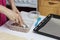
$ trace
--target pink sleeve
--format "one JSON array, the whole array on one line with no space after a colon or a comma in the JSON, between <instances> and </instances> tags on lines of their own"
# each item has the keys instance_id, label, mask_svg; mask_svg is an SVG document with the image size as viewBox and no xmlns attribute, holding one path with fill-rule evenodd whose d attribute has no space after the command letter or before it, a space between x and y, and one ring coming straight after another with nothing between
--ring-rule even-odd
<instances>
[{"instance_id":1,"label":"pink sleeve","mask_svg":"<svg viewBox=\"0 0 60 40\"><path fill-rule=\"evenodd\" d=\"M4 24L7 20L5 15L2 13L0 13L0 26ZM0 5L6 6L6 0L0 0Z\"/></svg>"},{"instance_id":2,"label":"pink sleeve","mask_svg":"<svg viewBox=\"0 0 60 40\"><path fill-rule=\"evenodd\" d=\"M6 16L4 14L0 13L0 26L4 24L7 20L6 21Z\"/></svg>"}]
</instances>

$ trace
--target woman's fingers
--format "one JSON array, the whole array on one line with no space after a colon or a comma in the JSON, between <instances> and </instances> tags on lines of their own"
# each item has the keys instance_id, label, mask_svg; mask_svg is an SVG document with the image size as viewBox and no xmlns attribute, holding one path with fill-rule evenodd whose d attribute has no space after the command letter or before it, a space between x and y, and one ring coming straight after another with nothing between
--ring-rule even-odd
<instances>
[{"instance_id":1,"label":"woman's fingers","mask_svg":"<svg viewBox=\"0 0 60 40\"><path fill-rule=\"evenodd\" d=\"M19 14L20 13L18 9L16 7L16 12Z\"/></svg>"},{"instance_id":2,"label":"woman's fingers","mask_svg":"<svg viewBox=\"0 0 60 40\"><path fill-rule=\"evenodd\" d=\"M22 19L19 15L18 20L18 22L21 27L23 23L22 24Z\"/></svg>"}]
</instances>

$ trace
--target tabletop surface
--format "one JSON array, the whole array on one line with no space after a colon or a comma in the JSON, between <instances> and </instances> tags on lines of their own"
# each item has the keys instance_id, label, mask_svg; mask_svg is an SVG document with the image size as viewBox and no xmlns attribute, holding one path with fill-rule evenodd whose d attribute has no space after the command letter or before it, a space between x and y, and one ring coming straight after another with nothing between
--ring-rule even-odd
<instances>
[{"instance_id":1,"label":"tabletop surface","mask_svg":"<svg viewBox=\"0 0 60 40\"><path fill-rule=\"evenodd\" d=\"M4 32L8 34L14 35L20 37L24 37L28 40L57 40L52 38L51 38L41 35L34 33L33 30L35 28L35 24L37 20L38 19L36 19L31 28L29 32L27 33L19 32L11 30L10 30L7 28L6 27L5 23L4 25L0 27L0 31ZM41 20L40 19L39 24L45 17L44 16L40 16Z\"/></svg>"}]
</instances>

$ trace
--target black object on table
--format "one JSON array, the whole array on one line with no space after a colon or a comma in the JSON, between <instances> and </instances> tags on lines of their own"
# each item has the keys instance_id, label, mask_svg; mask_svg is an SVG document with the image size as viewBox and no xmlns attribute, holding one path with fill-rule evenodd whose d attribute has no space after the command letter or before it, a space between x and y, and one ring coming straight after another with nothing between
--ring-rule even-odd
<instances>
[{"instance_id":1,"label":"black object on table","mask_svg":"<svg viewBox=\"0 0 60 40\"><path fill-rule=\"evenodd\" d=\"M59 15L51 14L49 15L39 23L37 27L34 28L34 32L40 34L50 37L56 39L60 40L60 16Z\"/></svg>"}]
</instances>

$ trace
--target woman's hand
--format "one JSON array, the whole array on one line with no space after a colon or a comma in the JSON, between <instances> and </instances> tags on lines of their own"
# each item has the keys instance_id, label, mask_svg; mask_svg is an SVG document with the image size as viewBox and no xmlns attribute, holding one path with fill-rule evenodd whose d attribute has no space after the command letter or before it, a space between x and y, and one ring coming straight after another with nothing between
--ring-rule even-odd
<instances>
[{"instance_id":1,"label":"woman's hand","mask_svg":"<svg viewBox=\"0 0 60 40\"><path fill-rule=\"evenodd\" d=\"M4 13L9 19L17 23L22 26L23 22L23 21L20 15L13 11L5 7L0 5L0 12Z\"/></svg>"}]
</instances>

